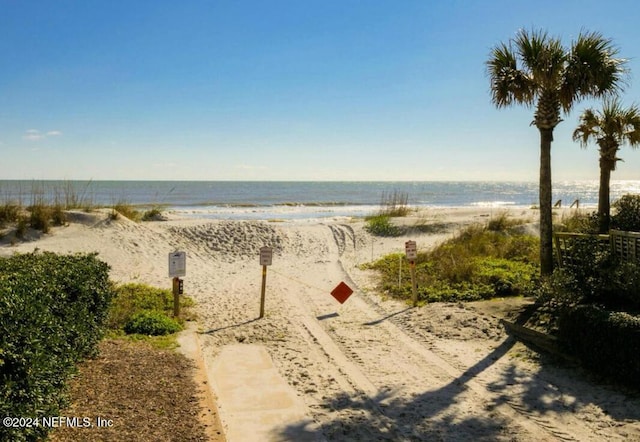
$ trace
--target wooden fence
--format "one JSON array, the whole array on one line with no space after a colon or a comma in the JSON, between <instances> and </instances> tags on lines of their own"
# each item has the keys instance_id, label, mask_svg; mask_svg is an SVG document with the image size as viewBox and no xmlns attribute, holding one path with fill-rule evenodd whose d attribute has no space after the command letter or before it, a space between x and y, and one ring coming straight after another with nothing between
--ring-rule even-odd
<instances>
[{"instance_id":1,"label":"wooden fence","mask_svg":"<svg viewBox=\"0 0 640 442\"><path fill-rule=\"evenodd\" d=\"M616 255L623 261L635 261L640 262L640 232L628 232L615 230L611 230L609 234L590 235L577 233L561 232L554 233L554 240L556 259L558 263L559 267L574 263L574 258L571 253L572 248L576 241L583 238L595 238L604 247L610 247L612 252Z\"/></svg>"},{"instance_id":2,"label":"wooden fence","mask_svg":"<svg viewBox=\"0 0 640 442\"><path fill-rule=\"evenodd\" d=\"M612 230L610 232L612 250L622 261L640 261L640 232L628 232Z\"/></svg>"}]
</instances>

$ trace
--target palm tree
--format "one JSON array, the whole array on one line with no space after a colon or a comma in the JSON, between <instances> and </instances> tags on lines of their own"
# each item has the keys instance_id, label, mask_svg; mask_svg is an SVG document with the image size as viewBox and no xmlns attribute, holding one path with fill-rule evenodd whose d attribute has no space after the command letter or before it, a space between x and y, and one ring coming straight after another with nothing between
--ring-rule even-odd
<instances>
[{"instance_id":1,"label":"palm tree","mask_svg":"<svg viewBox=\"0 0 640 442\"><path fill-rule=\"evenodd\" d=\"M541 275L549 275L553 272L552 220L551 144L553 140L553 130L561 121L561 111L568 113L576 102L587 97L600 97L616 93L622 89L626 60L616 58L617 50L609 39L605 39L598 33L581 33L568 50L563 47L559 39L550 37L545 31L529 31L521 30L507 44L502 43L493 48L489 59L486 64L491 83L491 96L493 104L499 108L520 104L535 108L533 123L540 132L540 164L539 187L540 227L540 253Z\"/></svg>"},{"instance_id":2,"label":"palm tree","mask_svg":"<svg viewBox=\"0 0 640 442\"><path fill-rule=\"evenodd\" d=\"M582 147L586 147L589 140L595 141L599 147L600 182L598 204L599 233L605 233L609 231L610 211L610 182L611 172L615 170L617 161L617 153L621 145L628 143L632 148L640 145L640 110L635 104L625 109L618 99L606 99L603 104L602 112L587 108L580 117L579 124L573 134L574 141L579 141Z\"/></svg>"}]
</instances>

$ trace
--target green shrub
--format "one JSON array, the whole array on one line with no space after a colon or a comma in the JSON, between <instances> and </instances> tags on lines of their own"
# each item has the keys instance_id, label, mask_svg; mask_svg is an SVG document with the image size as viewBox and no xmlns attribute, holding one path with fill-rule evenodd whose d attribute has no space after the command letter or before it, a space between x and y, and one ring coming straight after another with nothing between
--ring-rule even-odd
<instances>
[{"instance_id":1,"label":"green shrub","mask_svg":"<svg viewBox=\"0 0 640 442\"><path fill-rule=\"evenodd\" d=\"M611 218L611 228L619 230L640 232L640 195L635 195L629 194L623 196L618 200L613 203L614 214Z\"/></svg>"},{"instance_id":2,"label":"green shrub","mask_svg":"<svg viewBox=\"0 0 640 442\"><path fill-rule=\"evenodd\" d=\"M640 309L640 265L635 262L620 262L612 252L609 243L601 241L596 237L574 238L570 249L564 252L568 258L561 270L557 270L562 276L556 279L553 286L543 293L543 299L552 303L566 304L562 299L567 299L567 292L571 292L573 299L583 303L596 303L612 308L621 308ZM553 291L558 292L555 296Z\"/></svg>"},{"instance_id":3,"label":"green shrub","mask_svg":"<svg viewBox=\"0 0 640 442\"><path fill-rule=\"evenodd\" d=\"M602 242L597 237L591 236L575 238L571 243L570 249L564 251L567 257L563 269L574 281L573 286L584 298L586 302L599 302L603 296L603 290L607 290L610 279L610 271L614 267L615 262L608 242Z\"/></svg>"},{"instance_id":4,"label":"green shrub","mask_svg":"<svg viewBox=\"0 0 640 442\"><path fill-rule=\"evenodd\" d=\"M366 230L373 235L378 236L389 237L398 236L402 233L399 228L391 223L389 215L377 215L366 218L367 225L366 223L365 230Z\"/></svg>"},{"instance_id":5,"label":"green shrub","mask_svg":"<svg viewBox=\"0 0 640 442\"><path fill-rule=\"evenodd\" d=\"M131 319L135 315L143 311L151 311L168 312L172 311L173 305L173 295L171 291L167 289L162 289L143 284L135 283L129 283L115 287L116 294L111 304L108 316L107 325L112 329L119 329L124 327Z\"/></svg>"},{"instance_id":6,"label":"green shrub","mask_svg":"<svg viewBox=\"0 0 640 442\"><path fill-rule=\"evenodd\" d=\"M141 334L154 336L171 334L180 331L182 328L181 324L165 315L164 313L156 311L143 311L134 315L124 326L124 331L128 334Z\"/></svg>"},{"instance_id":7,"label":"green shrub","mask_svg":"<svg viewBox=\"0 0 640 442\"><path fill-rule=\"evenodd\" d=\"M95 354L98 342L102 335L108 306L113 294L108 278L108 265L98 260L95 255L56 255L52 253L36 253L0 259L0 416L38 417L59 415L60 408L64 403L64 384L74 371L76 363L84 358ZM46 435L47 429L41 426L24 430L0 427L0 440L40 440Z\"/></svg>"},{"instance_id":8,"label":"green shrub","mask_svg":"<svg viewBox=\"0 0 640 442\"><path fill-rule=\"evenodd\" d=\"M585 367L595 372L614 380L640 389L640 317L621 312L611 312L592 305L580 305L561 316L559 324L559 338L566 350L580 359Z\"/></svg>"},{"instance_id":9,"label":"green shrub","mask_svg":"<svg viewBox=\"0 0 640 442\"><path fill-rule=\"evenodd\" d=\"M617 306L634 310L640 310L640 263L636 262L618 262L607 276L607 281L604 285L606 289L603 297L612 299L610 305Z\"/></svg>"},{"instance_id":10,"label":"green shrub","mask_svg":"<svg viewBox=\"0 0 640 442\"><path fill-rule=\"evenodd\" d=\"M536 302L544 308L553 312L557 316L574 307L581 303L584 298L583 294L578 285L575 277L572 273L560 268L554 270L553 274L549 277L538 280L534 283L535 288L532 293L536 296Z\"/></svg>"},{"instance_id":11,"label":"green shrub","mask_svg":"<svg viewBox=\"0 0 640 442\"><path fill-rule=\"evenodd\" d=\"M106 323L109 328L113 330L122 330L137 315L143 312L157 312L168 316L173 313L173 295L171 291L167 289L163 289L139 283L128 283L115 287L115 295L110 306ZM180 295L181 319L189 320L194 318L194 314L190 312L189 307L194 306L194 301L188 296Z\"/></svg>"}]
</instances>

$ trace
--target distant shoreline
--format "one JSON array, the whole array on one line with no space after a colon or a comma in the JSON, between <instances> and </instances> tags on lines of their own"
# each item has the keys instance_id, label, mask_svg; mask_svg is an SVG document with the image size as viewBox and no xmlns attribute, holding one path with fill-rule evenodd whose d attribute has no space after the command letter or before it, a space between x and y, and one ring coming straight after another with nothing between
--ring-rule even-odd
<instances>
[{"instance_id":1,"label":"distant shoreline","mask_svg":"<svg viewBox=\"0 0 640 442\"><path fill-rule=\"evenodd\" d=\"M278 181L75 181L53 180L46 181L0 180L0 204L16 201L26 207L36 202L61 205L65 207L111 207L120 203L138 207L157 207L167 210L202 212L209 216L215 215L236 217L241 213L270 212L287 213L318 212L338 213L343 216L369 214L381 205L385 195L396 194L406 197L407 206L420 208L443 207L530 207L538 205L538 189L536 183L504 181L412 181L402 182L380 181L358 182L332 181ZM595 207L597 203L598 180L575 182L559 182L554 184L553 203L561 200L564 208L579 199L581 207ZM640 193L640 180L634 181L614 181L611 185L611 197L613 201L625 193Z\"/></svg>"}]
</instances>

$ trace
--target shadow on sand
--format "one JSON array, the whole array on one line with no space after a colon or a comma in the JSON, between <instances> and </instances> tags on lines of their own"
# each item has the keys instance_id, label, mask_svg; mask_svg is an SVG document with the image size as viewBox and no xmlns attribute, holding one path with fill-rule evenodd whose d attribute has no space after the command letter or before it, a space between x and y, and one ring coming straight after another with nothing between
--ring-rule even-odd
<instances>
[{"instance_id":1,"label":"shadow on sand","mask_svg":"<svg viewBox=\"0 0 640 442\"><path fill-rule=\"evenodd\" d=\"M443 387L411 397L394 397L394 391L383 392L374 397L356 396L341 394L327 398L319 407L338 416L340 411L349 411L346 418L338 418L321 424L315 432L315 440L420 441L472 441L525 440L527 435L504 414L495 409L505 404L519 414L533 419L532 423L544 421L547 414L572 414L586 406L593 405L603 410L614 419L628 422L640 419L640 399L636 397L626 397L622 392L596 384L575 367L566 365L560 361L542 356L540 369L537 373L524 372L514 363L507 363L499 379L489 384L474 383L474 390L486 389L488 396L481 412L460 416L462 397L470 389L469 382L506 355L517 341L509 336L504 342L471 367ZM539 427L547 436L547 440L576 439L561 428L551 426ZM291 440L292 434L311 433L311 429L305 424L284 427L277 440ZM501 392L508 386L518 385L518 397ZM527 318L520 317L517 322L523 322Z\"/></svg>"},{"instance_id":2,"label":"shadow on sand","mask_svg":"<svg viewBox=\"0 0 640 442\"><path fill-rule=\"evenodd\" d=\"M235 324L230 325L217 328L208 330L208 331L201 332L201 334L213 334L221 331L240 327L246 325L250 324L259 320L261 318L253 318L255 319L248 320L241 323Z\"/></svg>"}]
</instances>

